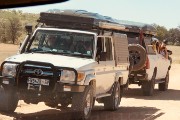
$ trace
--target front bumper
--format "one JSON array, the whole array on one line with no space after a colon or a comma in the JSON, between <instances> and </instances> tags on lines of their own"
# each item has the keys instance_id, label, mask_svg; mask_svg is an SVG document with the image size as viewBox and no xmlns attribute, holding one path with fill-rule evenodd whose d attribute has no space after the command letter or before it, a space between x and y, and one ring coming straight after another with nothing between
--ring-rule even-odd
<instances>
[{"instance_id":1,"label":"front bumper","mask_svg":"<svg viewBox=\"0 0 180 120\"><path fill-rule=\"evenodd\" d=\"M85 88L85 85L77 85L61 83L56 83L53 89L52 88L52 93L55 89L56 91L57 92L83 92ZM11 77L0 76L0 85L15 86L18 88L20 89L18 90L22 89L20 88L17 86L16 86L15 82L15 78ZM28 91L26 92L31 91L40 92L38 93L45 92L40 90L41 89L30 89L26 88L28 89L23 89L23 91ZM42 85L37 85L39 86L35 86L38 87L42 87ZM49 91L51 90L46 90Z\"/></svg>"},{"instance_id":2,"label":"front bumper","mask_svg":"<svg viewBox=\"0 0 180 120\"><path fill-rule=\"evenodd\" d=\"M8 77L0 76L0 84L3 85L9 86L13 86L12 88L17 90L18 93L20 97L21 100L21 98L23 99L27 98L31 99L32 98L37 98L42 100L40 101L44 101L47 97L51 97L52 98L57 95L60 96L64 94L70 94L78 92L83 92L86 86L82 85L78 85L77 80L77 71L74 69L73 68L61 67L54 66L53 64L49 63L45 63L33 61L27 61L20 63L15 63L18 64L17 69L16 77L15 78L11 77ZM62 70L70 70L75 72L75 79L73 84L67 83L62 83L59 79L60 76L59 71L61 71ZM49 85L36 84L36 85L28 83L27 82L28 77L36 78L41 79L48 79L49 81ZM37 69L41 69L46 72L51 72L51 75L48 76L46 75L37 76L32 73L31 74L23 72L25 69L33 69L31 70ZM3 62L2 66L6 63L13 63L15 62L11 62L5 61L7 62ZM27 66L31 66L29 67L27 68ZM40 66L40 68L37 67Z\"/></svg>"},{"instance_id":3,"label":"front bumper","mask_svg":"<svg viewBox=\"0 0 180 120\"><path fill-rule=\"evenodd\" d=\"M11 77L0 76L0 85L4 85L2 84L6 85L10 85L14 86L15 84L15 78Z\"/></svg>"},{"instance_id":4,"label":"front bumper","mask_svg":"<svg viewBox=\"0 0 180 120\"><path fill-rule=\"evenodd\" d=\"M40 87L39 85L38 89L33 89L23 88L16 86L15 81L15 79L11 77L6 77L0 76L0 86L1 84L4 88L5 86L12 90L17 92L19 99L20 100L24 100L24 102L28 103L32 103L37 104L39 102L44 102L61 101L65 99L65 100L71 98L74 94L83 92L86 86L82 85L73 85L60 83L56 83L53 89L48 89L48 88L40 91L39 88ZM71 97L69 97L70 95Z\"/></svg>"}]
</instances>

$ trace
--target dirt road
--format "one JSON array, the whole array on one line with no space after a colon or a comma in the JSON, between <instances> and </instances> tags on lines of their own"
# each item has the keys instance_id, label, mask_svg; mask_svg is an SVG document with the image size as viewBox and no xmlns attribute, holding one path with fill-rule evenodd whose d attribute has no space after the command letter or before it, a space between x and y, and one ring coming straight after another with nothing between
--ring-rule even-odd
<instances>
[{"instance_id":1,"label":"dirt road","mask_svg":"<svg viewBox=\"0 0 180 120\"><path fill-rule=\"evenodd\" d=\"M96 105L92 112L91 119L92 120L151 120L155 119L160 120L180 120L180 68L180 64L173 64L172 68L170 72L170 79L169 90L165 92L161 92L157 90L157 86L156 84L156 89L154 95L155 96L148 97L142 96L142 92L138 86L136 85L131 85L129 90L124 92L124 96L123 96L119 110L114 112L108 111L104 111L103 109L103 105L101 104L96 103ZM45 103L40 103L37 105L30 104L30 105L26 104L22 101L20 101L15 113L11 114L4 113L0 112L0 120L11 120L15 119L22 120L59 120L70 119L71 117L71 113L69 113L60 109L53 109L48 107L43 104ZM16 45L0 44L0 63L7 57L14 54L18 49L19 46ZM173 59L178 58L175 63L179 63L180 49L173 46L168 48L176 53L173 57Z\"/></svg>"},{"instance_id":2,"label":"dirt road","mask_svg":"<svg viewBox=\"0 0 180 120\"><path fill-rule=\"evenodd\" d=\"M110 111L104 111L103 109L103 105L101 104L96 103L96 105L92 112L91 119L92 120L155 120L153 119L162 120L180 120L180 77L179 73L180 69L180 64L173 64L172 68L170 72L170 79L169 90L165 92L161 92L157 90L157 86L156 84L156 89L154 95L155 96L148 97L142 96L142 92L139 87L135 85L131 85L129 90L124 92L124 96L123 96L119 110L114 112ZM22 101L20 101L15 113L11 114L3 113L0 114L0 120L11 120L15 119L20 120L58 120L71 119L71 113L65 112L67 111L62 111L61 108L55 109L50 108L44 105L44 103L40 103L37 105L30 104L30 105L26 104Z\"/></svg>"}]
</instances>

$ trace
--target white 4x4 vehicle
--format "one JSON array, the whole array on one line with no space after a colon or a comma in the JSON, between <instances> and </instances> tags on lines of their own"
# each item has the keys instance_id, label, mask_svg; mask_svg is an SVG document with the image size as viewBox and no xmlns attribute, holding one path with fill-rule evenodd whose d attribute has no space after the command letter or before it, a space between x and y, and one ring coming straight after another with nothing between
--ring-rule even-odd
<instances>
[{"instance_id":1,"label":"white 4x4 vehicle","mask_svg":"<svg viewBox=\"0 0 180 120\"><path fill-rule=\"evenodd\" d=\"M36 104L42 101L48 106L55 107L60 103L62 107L66 107L71 104L71 109L79 113L78 116L84 119L89 118L95 100L104 104L104 108L108 110L117 110L121 100L123 88L127 85L129 70L129 57L127 36L124 34L113 32L112 25L115 30L124 29L124 27L117 24L104 22L100 22L99 27L102 31L91 30L94 24L90 24L90 28L86 28L84 21L89 25L88 23L96 20L92 18L77 17L79 12L71 11L73 15L77 13L77 16L64 15L49 13L41 13L39 22L46 24L36 29L33 34L28 35L22 45L19 52L20 54L7 58L1 65L2 69L1 86L5 91L0 93L1 99L0 109L4 111L14 111L17 106L18 100L21 99L28 103L32 103ZM77 27L84 26L86 30L76 30L69 28L75 24ZM50 39L53 35L55 44L51 45ZM69 26L69 21L73 23L73 19L75 23ZM31 28L27 27L28 31L31 31ZM69 29L63 29L60 27L66 27ZM59 19L62 15L64 19Z\"/></svg>"},{"instance_id":2,"label":"white 4x4 vehicle","mask_svg":"<svg viewBox=\"0 0 180 120\"><path fill-rule=\"evenodd\" d=\"M142 86L143 95L149 96L153 95L154 88L155 84L159 84L159 90L161 91L165 91L168 89L169 77L169 71L171 67L171 65L170 60L165 58L164 56L160 54L155 50L153 49L152 40L154 33L155 35L155 30L152 26L148 25L140 25L143 27L137 27L136 25L136 28L138 28L137 32L133 31L133 33L129 33L127 34L129 43L129 49L131 61L131 72L129 76L129 83L132 84L137 84ZM142 32L143 30L143 34L140 32L139 34L139 28Z\"/></svg>"}]
</instances>

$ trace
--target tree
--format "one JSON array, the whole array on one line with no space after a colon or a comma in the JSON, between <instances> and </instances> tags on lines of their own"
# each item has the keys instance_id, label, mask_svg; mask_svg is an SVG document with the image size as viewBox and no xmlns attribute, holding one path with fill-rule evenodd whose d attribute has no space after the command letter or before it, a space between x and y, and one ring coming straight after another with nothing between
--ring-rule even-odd
<instances>
[{"instance_id":1,"label":"tree","mask_svg":"<svg viewBox=\"0 0 180 120\"><path fill-rule=\"evenodd\" d=\"M169 32L168 37L169 41L174 42L172 43L180 42L180 30L177 28L173 28L169 30Z\"/></svg>"},{"instance_id":2,"label":"tree","mask_svg":"<svg viewBox=\"0 0 180 120\"><path fill-rule=\"evenodd\" d=\"M168 35L168 31L164 26L156 25L158 24L154 24L152 25L156 28L157 32L157 38L162 41L162 40L167 39Z\"/></svg>"},{"instance_id":3,"label":"tree","mask_svg":"<svg viewBox=\"0 0 180 120\"><path fill-rule=\"evenodd\" d=\"M9 29L8 28L9 34L10 41L11 39L13 44L14 44L18 38L19 36L20 38L21 34L22 25L19 18L15 17L10 18L8 19L9 23L8 27Z\"/></svg>"},{"instance_id":4,"label":"tree","mask_svg":"<svg viewBox=\"0 0 180 120\"><path fill-rule=\"evenodd\" d=\"M4 19L0 19L0 42L7 42L6 35L6 23Z\"/></svg>"}]
</instances>

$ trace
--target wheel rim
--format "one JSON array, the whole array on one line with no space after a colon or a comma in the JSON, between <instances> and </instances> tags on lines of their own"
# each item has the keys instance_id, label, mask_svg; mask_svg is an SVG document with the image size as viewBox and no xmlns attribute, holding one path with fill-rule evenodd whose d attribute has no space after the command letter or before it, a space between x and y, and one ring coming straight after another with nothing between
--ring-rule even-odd
<instances>
[{"instance_id":1,"label":"wheel rim","mask_svg":"<svg viewBox=\"0 0 180 120\"><path fill-rule=\"evenodd\" d=\"M115 106L118 107L119 99L119 87L116 88L115 97Z\"/></svg>"},{"instance_id":2,"label":"wheel rim","mask_svg":"<svg viewBox=\"0 0 180 120\"><path fill-rule=\"evenodd\" d=\"M136 65L138 62L139 64L140 59L140 55L138 51L130 51L130 54L133 60L133 64Z\"/></svg>"},{"instance_id":3,"label":"wheel rim","mask_svg":"<svg viewBox=\"0 0 180 120\"><path fill-rule=\"evenodd\" d=\"M90 91L89 91L86 97L84 110L84 114L87 116L91 109L91 96Z\"/></svg>"}]
</instances>

